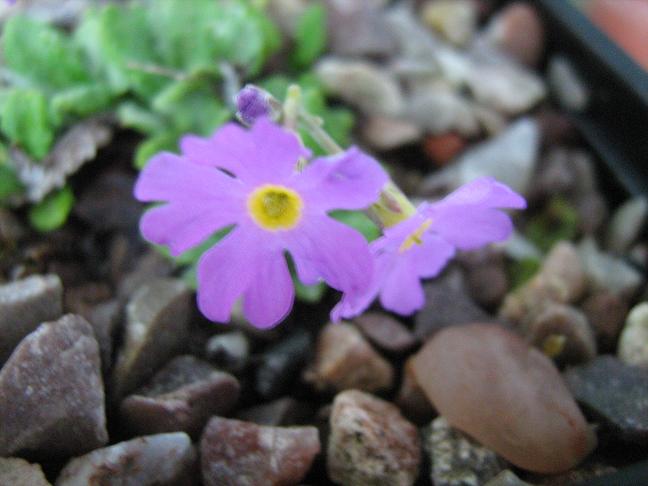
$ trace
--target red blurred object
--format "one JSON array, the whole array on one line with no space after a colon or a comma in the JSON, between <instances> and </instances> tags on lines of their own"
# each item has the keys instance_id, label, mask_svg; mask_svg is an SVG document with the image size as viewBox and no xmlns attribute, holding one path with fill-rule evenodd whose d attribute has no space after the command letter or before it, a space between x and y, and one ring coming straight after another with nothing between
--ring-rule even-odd
<instances>
[{"instance_id":1,"label":"red blurred object","mask_svg":"<svg viewBox=\"0 0 648 486\"><path fill-rule=\"evenodd\" d=\"M440 135L431 135L426 137L424 141L424 152L433 160L436 165L441 166L446 165L464 149L466 142L462 137L454 133L448 133Z\"/></svg>"},{"instance_id":2,"label":"red blurred object","mask_svg":"<svg viewBox=\"0 0 648 486\"><path fill-rule=\"evenodd\" d=\"M641 66L648 71L648 0L592 0L584 3L585 10L590 19L621 47Z\"/></svg>"}]
</instances>

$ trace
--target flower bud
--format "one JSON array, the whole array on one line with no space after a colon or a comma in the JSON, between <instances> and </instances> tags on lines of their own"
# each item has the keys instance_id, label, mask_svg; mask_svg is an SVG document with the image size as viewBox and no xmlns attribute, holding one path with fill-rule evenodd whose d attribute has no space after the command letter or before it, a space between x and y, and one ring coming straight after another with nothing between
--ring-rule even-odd
<instances>
[{"instance_id":1,"label":"flower bud","mask_svg":"<svg viewBox=\"0 0 648 486\"><path fill-rule=\"evenodd\" d=\"M240 121L246 125L251 125L261 117L268 117L274 120L279 119L280 109L280 104L270 93L252 84L248 84L236 95L237 117Z\"/></svg>"}]
</instances>

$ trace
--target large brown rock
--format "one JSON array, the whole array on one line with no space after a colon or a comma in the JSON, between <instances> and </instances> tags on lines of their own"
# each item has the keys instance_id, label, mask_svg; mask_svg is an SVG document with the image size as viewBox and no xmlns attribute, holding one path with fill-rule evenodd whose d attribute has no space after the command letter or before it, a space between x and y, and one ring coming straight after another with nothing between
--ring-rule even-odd
<instances>
[{"instance_id":1,"label":"large brown rock","mask_svg":"<svg viewBox=\"0 0 648 486\"><path fill-rule=\"evenodd\" d=\"M113 374L114 393L115 397L120 397L132 391L153 375L156 370L181 350L187 340L190 315L190 290L182 281L173 279L156 279L142 286L133 295L126 308L126 323L124 343L119 353Z\"/></svg>"},{"instance_id":2,"label":"large brown rock","mask_svg":"<svg viewBox=\"0 0 648 486\"><path fill-rule=\"evenodd\" d=\"M52 486L46 479L40 465L36 464L32 464L20 458L4 458L0 457L0 485L13 486Z\"/></svg>"},{"instance_id":3,"label":"large brown rock","mask_svg":"<svg viewBox=\"0 0 648 486\"><path fill-rule=\"evenodd\" d=\"M325 326L318 337L314 361L310 367L304 374L305 380L312 383L318 390L333 389L339 391L355 388L370 392L391 388L395 374L392 365L377 353L357 329L349 324L329 324Z\"/></svg>"},{"instance_id":4,"label":"large brown rock","mask_svg":"<svg viewBox=\"0 0 648 486\"><path fill-rule=\"evenodd\" d=\"M34 275L21 280L2 285L0 285L0 366L8 359L10 354L21 339L34 330L37 326L43 322L55 320L62 315L62 283L57 275Z\"/></svg>"},{"instance_id":5,"label":"large brown rock","mask_svg":"<svg viewBox=\"0 0 648 486\"><path fill-rule=\"evenodd\" d=\"M140 437L104 448L95 450L83 456L71 459L61 472L56 482L56 486L187 486L195 484L193 477L196 453L189 437L183 433L170 433Z\"/></svg>"},{"instance_id":6,"label":"large brown rock","mask_svg":"<svg viewBox=\"0 0 648 486\"><path fill-rule=\"evenodd\" d=\"M22 341L0 372L0 455L8 455L18 452L29 452L39 456L67 456L80 454L104 445L107 441L103 383L100 372L99 348L90 325L81 316L67 315L55 322L42 324Z\"/></svg>"},{"instance_id":7,"label":"large brown rock","mask_svg":"<svg viewBox=\"0 0 648 486\"><path fill-rule=\"evenodd\" d=\"M390 403L358 390L348 390L337 395L334 401L330 419L330 434L327 453L327 466L330 479L337 484L346 485L379 486L411 486L418 476L421 457L420 439L416 427L404 418L396 407Z\"/></svg>"},{"instance_id":8,"label":"large brown rock","mask_svg":"<svg viewBox=\"0 0 648 486\"><path fill-rule=\"evenodd\" d=\"M219 372L209 364L187 355L175 358L157 374L147 385L128 397L121 403L120 410L121 416L130 429L143 434L183 431L194 437L198 435L211 415L228 412L237 401L240 387L237 379L228 373Z\"/></svg>"},{"instance_id":9,"label":"large brown rock","mask_svg":"<svg viewBox=\"0 0 648 486\"><path fill-rule=\"evenodd\" d=\"M418 383L439 412L453 426L465 432L518 467L541 473L557 473L571 468L580 462L593 448L594 439L590 434L587 424L559 373L550 360L537 350L530 347L521 338L499 326L484 324L470 325L448 328L440 332L425 345L414 358L413 369Z\"/></svg>"},{"instance_id":10,"label":"large brown rock","mask_svg":"<svg viewBox=\"0 0 648 486\"><path fill-rule=\"evenodd\" d=\"M281 427L261 426L253 423L213 416L205 429L200 444L201 452L202 475L205 486L283 486L298 484L310 468L315 456L320 452L320 443L317 429L313 427Z\"/></svg>"}]
</instances>

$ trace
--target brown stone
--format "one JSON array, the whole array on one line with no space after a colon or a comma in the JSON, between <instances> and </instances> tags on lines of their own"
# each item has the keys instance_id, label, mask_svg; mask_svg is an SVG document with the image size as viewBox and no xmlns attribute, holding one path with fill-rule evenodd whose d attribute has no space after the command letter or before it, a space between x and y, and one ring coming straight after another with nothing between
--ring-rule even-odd
<instances>
[{"instance_id":1,"label":"brown stone","mask_svg":"<svg viewBox=\"0 0 648 486\"><path fill-rule=\"evenodd\" d=\"M339 391L347 389L355 388L370 392L389 388L393 385L394 372L393 367L373 349L356 328L348 324L330 324L324 327L318 338L314 361L311 366L304 374L304 379L312 384L318 389L332 388Z\"/></svg>"},{"instance_id":2,"label":"brown stone","mask_svg":"<svg viewBox=\"0 0 648 486\"><path fill-rule=\"evenodd\" d=\"M72 459L61 472L56 482L56 486L189 486L194 484L194 469L196 453L189 437L183 433L171 433L140 437L104 448L95 450L83 456Z\"/></svg>"},{"instance_id":3,"label":"brown stone","mask_svg":"<svg viewBox=\"0 0 648 486\"><path fill-rule=\"evenodd\" d=\"M209 364L190 356L178 356L154 376L150 383L125 399L121 404L120 409L121 416L130 429L142 434L182 431L194 437L198 435L210 416L228 412L237 401L240 387L237 379L231 375L218 371Z\"/></svg>"},{"instance_id":4,"label":"brown stone","mask_svg":"<svg viewBox=\"0 0 648 486\"><path fill-rule=\"evenodd\" d=\"M34 330L42 322L54 320L62 315L62 285L60 279L55 275L34 275L18 281L0 285L0 366L8 359L15 346L19 343L21 339Z\"/></svg>"},{"instance_id":5,"label":"brown stone","mask_svg":"<svg viewBox=\"0 0 648 486\"><path fill-rule=\"evenodd\" d=\"M423 147L426 154L431 158L433 162L439 166L443 166L447 164L452 160L465 148L466 144L465 139L456 133L451 132L446 134L436 135L430 135L426 137L423 143Z\"/></svg>"},{"instance_id":6,"label":"brown stone","mask_svg":"<svg viewBox=\"0 0 648 486\"><path fill-rule=\"evenodd\" d=\"M7 486L51 486L51 483L47 481L39 464L32 464L20 458L6 458L0 457L0 485Z\"/></svg>"},{"instance_id":7,"label":"brown stone","mask_svg":"<svg viewBox=\"0 0 648 486\"><path fill-rule=\"evenodd\" d=\"M436 412L434 408L416 380L413 369L413 357L408 358L403 367L401 385L396 398L395 402L406 417L415 423L421 425L427 423L436 416Z\"/></svg>"},{"instance_id":8,"label":"brown stone","mask_svg":"<svg viewBox=\"0 0 648 486\"><path fill-rule=\"evenodd\" d=\"M399 321L385 313L369 312L354 318L354 323L367 338L374 344L383 350L394 353L402 353L407 351L414 347L418 341L413 335L409 329Z\"/></svg>"},{"instance_id":9,"label":"brown stone","mask_svg":"<svg viewBox=\"0 0 648 486\"><path fill-rule=\"evenodd\" d=\"M19 452L29 452L39 456L56 457L80 454L104 445L108 441L104 404L104 391L100 371L99 349L90 326L81 316L67 315L55 322L42 324L22 341L0 372L0 455L7 455Z\"/></svg>"},{"instance_id":10,"label":"brown stone","mask_svg":"<svg viewBox=\"0 0 648 486\"><path fill-rule=\"evenodd\" d=\"M402 486L412 485L418 476L421 457L420 441L416 427L404 418L396 407L390 403L358 390L349 390L336 395L330 418L330 434L327 453L327 465L329 478L337 484L348 485L379 486L387 485Z\"/></svg>"},{"instance_id":11,"label":"brown stone","mask_svg":"<svg viewBox=\"0 0 648 486\"><path fill-rule=\"evenodd\" d=\"M615 348L620 333L629 309L626 301L613 293L606 291L599 291L589 296L582 304L582 309L595 332L598 342L601 351L609 351Z\"/></svg>"},{"instance_id":12,"label":"brown stone","mask_svg":"<svg viewBox=\"0 0 648 486\"><path fill-rule=\"evenodd\" d=\"M298 484L309 470L315 457L320 451L320 443L317 429L313 427L278 427L262 426L247 422L219 417L213 417L205 428L200 442L202 475L205 486L222 486L226 485L249 486L277 486Z\"/></svg>"},{"instance_id":13,"label":"brown stone","mask_svg":"<svg viewBox=\"0 0 648 486\"><path fill-rule=\"evenodd\" d=\"M162 365L181 350L187 339L190 314L190 290L182 281L173 279L158 279L144 285L133 295L126 308L126 324L124 342L118 356L113 374L114 390L115 397L119 397L135 389L151 376Z\"/></svg>"},{"instance_id":14,"label":"brown stone","mask_svg":"<svg viewBox=\"0 0 648 486\"><path fill-rule=\"evenodd\" d=\"M533 67L538 63L544 49L544 30L541 19L538 13L528 2L514 2L493 17L487 28L487 37L492 40L495 45L510 55L519 62Z\"/></svg>"},{"instance_id":15,"label":"brown stone","mask_svg":"<svg viewBox=\"0 0 648 486\"><path fill-rule=\"evenodd\" d=\"M572 243L566 241L562 241L554 245L544 261L541 269L534 277L521 287L507 295L499 311L501 317L515 323L520 323L531 314L540 310L549 302L564 304L574 303L582 297L587 288L587 282L584 269L576 249Z\"/></svg>"},{"instance_id":16,"label":"brown stone","mask_svg":"<svg viewBox=\"0 0 648 486\"><path fill-rule=\"evenodd\" d=\"M592 450L595 440L591 435L585 420L553 363L540 352L532 348L516 335L498 326L486 324L474 324L445 329L431 338L415 357L413 365L417 381L439 412L453 426L468 434L518 467L537 472L558 473L574 467Z\"/></svg>"},{"instance_id":17,"label":"brown stone","mask_svg":"<svg viewBox=\"0 0 648 486\"><path fill-rule=\"evenodd\" d=\"M570 365L582 363L593 359L597 353L596 339L593 331L585 316L579 309L572 306L550 302L529 317L523 328L524 334L528 341L561 364Z\"/></svg>"}]
</instances>

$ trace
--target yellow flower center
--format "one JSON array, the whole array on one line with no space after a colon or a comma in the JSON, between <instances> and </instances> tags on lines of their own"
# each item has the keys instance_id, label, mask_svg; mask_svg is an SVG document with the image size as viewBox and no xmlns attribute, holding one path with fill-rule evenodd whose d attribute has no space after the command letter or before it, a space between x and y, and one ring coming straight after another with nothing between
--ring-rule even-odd
<instances>
[{"instance_id":1,"label":"yellow flower center","mask_svg":"<svg viewBox=\"0 0 648 486\"><path fill-rule=\"evenodd\" d=\"M298 193L293 190L283 186L278 185L266 184L255 189L249 196L247 200L247 207L250 215L255 222L257 224L264 229L271 231L291 229L295 227L301 218L303 202Z\"/></svg>"},{"instance_id":2,"label":"yellow flower center","mask_svg":"<svg viewBox=\"0 0 648 486\"><path fill-rule=\"evenodd\" d=\"M402 253L410 249L415 244L422 245L422 237L425 232L432 224L432 219L427 219L405 239L399 248L399 252Z\"/></svg>"}]
</instances>

